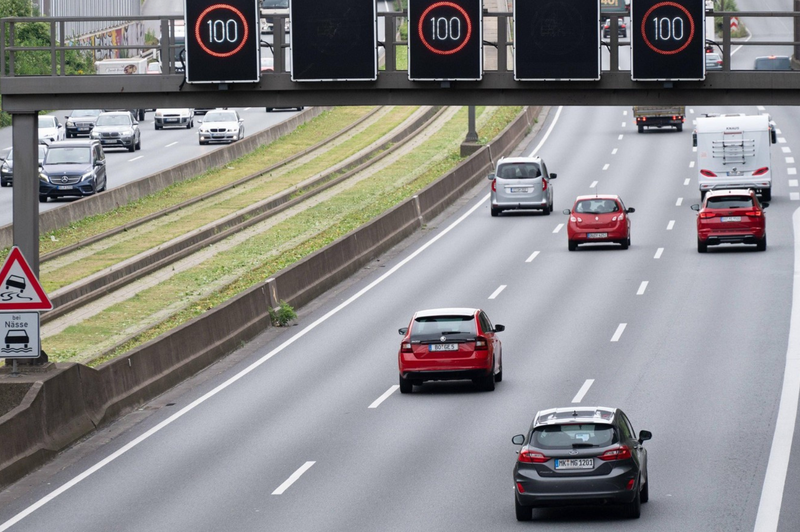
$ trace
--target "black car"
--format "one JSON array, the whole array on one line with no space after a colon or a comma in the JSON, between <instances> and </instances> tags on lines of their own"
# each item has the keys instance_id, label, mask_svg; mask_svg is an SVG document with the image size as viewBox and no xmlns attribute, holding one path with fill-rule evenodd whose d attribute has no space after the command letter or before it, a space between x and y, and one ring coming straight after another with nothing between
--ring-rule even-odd
<instances>
[{"instance_id":1,"label":"black car","mask_svg":"<svg viewBox=\"0 0 800 532\"><path fill-rule=\"evenodd\" d=\"M5 158L0 165L0 186L4 187L13 185L14 160L13 149L10 150ZM38 163L41 168L43 160L48 148L46 144L38 144Z\"/></svg>"},{"instance_id":2,"label":"black car","mask_svg":"<svg viewBox=\"0 0 800 532\"><path fill-rule=\"evenodd\" d=\"M94 110L75 110L69 115L65 117L66 138L77 137L81 135L90 135L97 119L100 115L102 111L98 109Z\"/></svg>"},{"instance_id":3,"label":"black car","mask_svg":"<svg viewBox=\"0 0 800 532\"><path fill-rule=\"evenodd\" d=\"M516 519L520 521L531 521L533 508L559 506L616 504L622 506L629 517L636 518L640 517L640 504L649 500L649 479L647 469L647 453L642 444L653 436L649 431L641 430L638 439L627 416L618 408L576 406L538 411L527 434L513 436L512 443L522 445L514 471Z\"/></svg>"},{"instance_id":4,"label":"black car","mask_svg":"<svg viewBox=\"0 0 800 532\"><path fill-rule=\"evenodd\" d=\"M46 154L40 171L39 186L39 201L45 203L50 197L88 196L105 190L107 186L106 161L102 146L98 140L66 140L51 144Z\"/></svg>"}]
</instances>

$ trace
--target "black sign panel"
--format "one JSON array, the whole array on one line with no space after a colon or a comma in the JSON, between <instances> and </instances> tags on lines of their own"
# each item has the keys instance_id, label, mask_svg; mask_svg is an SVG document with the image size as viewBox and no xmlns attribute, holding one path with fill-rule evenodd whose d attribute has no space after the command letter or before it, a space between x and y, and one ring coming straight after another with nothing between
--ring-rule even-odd
<instances>
[{"instance_id":1,"label":"black sign panel","mask_svg":"<svg viewBox=\"0 0 800 532\"><path fill-rule=\"evenodd\" d=\"M292 81L371 80L377 79L376 1L372 0L291 0L290 7L292 70Z\"/></svg>"},{"instance_id":2,"label":"black sign panel","mask_svg":"<svg viewBox=\"0 0 800 532\"><path fill-rule=\"evenodd\" d=\"M632 4L631 24L632 68L632 80L701 80L705 78L705 0L635 0Z\"/></svg>"},{"instance_id":3,"label":"black sign panel","mask_svg":"<svg viewBox=\"0 0 800 532\"><path fill-rule=\"evenodd\" d=\"M184 5L186 36L186 73L187 83L217 83L258 82L260 73L259 44L259 18L257 0L186 0Z\"/></svg>"},{"instance_id":4,"label":"black sign panel","mask_svg":"<svg viewBox=\"0 0 800 532\"><path fill-rule=\"evenodd\" d=\"M516 80L600 80L601 59L599 15L600 7L599 0L515 0L514 5L514 71Z\"/></svg>"},{"instance_id":5,"label":"black sign panel","mask_svg":"<svg viewBox=\"0 0 800 532\"><path fill-rule=\"evenodd\" d=\"M483 70L482 25L482 13L481 0L409 0L408 7L409 18L408 35L408 64L410 80L481 80Z\"/></svg>"}]
</instances>

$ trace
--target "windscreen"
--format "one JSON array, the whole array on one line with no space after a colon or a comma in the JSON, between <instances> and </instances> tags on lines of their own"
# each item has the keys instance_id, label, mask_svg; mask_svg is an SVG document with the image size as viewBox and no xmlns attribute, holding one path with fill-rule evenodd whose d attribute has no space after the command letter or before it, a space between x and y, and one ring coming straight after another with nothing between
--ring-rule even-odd
<instances>
[{"instance_id":1,"label":"windscreen","mask_svg":"<svg viewBox=\"0 0 800 532\"><path fill-rule=\"evenodd\" d=\"M71 118L86 117L95 117L100 115L101 111L99 110L75 110L70 116Z\"/></svg>"},{"instance_id":2,"label":"windscreen","mask_svg":"<svg viewBox=\"0 0 800 532\"><path fill-rule=\"evenodd\" d=\"M129 115L101 115L97 120L96 125L98 126L121 125L131 125L131 119Z\"/></svg>"},{"instance_id":3,"label":"windscreen","mask_svg":"<svg viewBox=\"0 0 800 532\"><path fill-rule=\"evenodd\" d=\"M38 128L56 128L56 121L55 117L49 116L38 116Z\"/></svg>"},{"instance_id":4,"label":"windscreen","mask_svg":"<svg viewBox=\"0 0 800 532\"><path fill-rule=\"evenodd\" d=\"M262 0L261 7L263 9L289 9L289 0Z\"/></svg>"},{"instance_id":5,"label":"windscreen","mask_svg":"<svg viewBox=\"0 0 800 532\"><path fill-rule=\"evenodd\" d=\"M530 162L526 163L519 162L521 163L507 163L499 166L496 173L496 177L503 179L532 179L541 176L541 171L538 164Z\"/></svg>"},{"instance_id":6,"label":"windscreen","mask_svg":"<svg viewBox=\"0 0 800 532\"><path fill-rule=\"evenodd\" d=\"M45 157L45 164L85 164L90 162L90 148L86 147L68 147L60 148L56 147L49 149Z\"/></svg>"},{"instance_id":7,"label":"windscreen","mask_svg":"<svg viewBox=\"0 0 800 532\"><path fill-rule=\"evenodd\" d=\"M438 340L441 336L445 336L451 339L465 339L468 337L474 337L477 333L474 316L437 316L435 317L418 317L412 324L410 337L412 341L417 340Z\"/></svg>"},{"instance_id":8,"label":"windscreen","mask_svg":"<svg viewBox=\"0 0 800 532\"><path fill-rule=\"evenodd\" d=\"M537 427L533 432L530 445L543 449L570 449L578 447L606 447L618 441L613 425L594 423L587 424L568 424Z\"/></svg>"},{"instance_id":9,"label":"windscreen","mask_svg":"<svg viewBox=\"0 0 800 532\"><path fill-rule=\"evenodd\" d=\"M753 207L753 199L749 196L728 196L716 197L710 196L707 201L707 208L718 209L729 209Z\"/></svg>"},{"instance_id":10,"label":"windscreen","mask_svg":"<svg viewBox=\"0 0 800 532\"><path fill-rule=\"evenodd\" d=\"M206 117L203 122L236 122L236 115L232 113L207 113Z\"/></svg>"}]
</instances>

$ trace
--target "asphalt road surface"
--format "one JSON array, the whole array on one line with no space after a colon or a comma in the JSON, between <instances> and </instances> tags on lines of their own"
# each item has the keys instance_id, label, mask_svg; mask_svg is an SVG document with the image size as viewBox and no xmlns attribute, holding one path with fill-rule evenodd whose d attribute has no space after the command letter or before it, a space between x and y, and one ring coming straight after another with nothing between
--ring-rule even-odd
<instances>
[{"instance_id":1,"label":"asphalt road surface","mask_svg":"<svg viewBox=\"0 0 800 532\"><path fill-rule=\"evenodd\" d=\"M460 206L427 226L425 234L394 255L373 264L363 276L303 314L297 326L251 344L236 358L90 438L46 468L0 495L0 531L283 530L516 530L511 473L516 454L510 437L527 429L535 410L572 404L618 406L628 413L636 429L655 433L649 443L651 497L638 521L627 520L612 508L536 511L536 530L754 530L776 425L789 339L795 245L792 223L800 193L783 149L795 147L800 136L796 110L770 108L785 141L773 146L774 198L768 211L769 248L764 254L744 246L713 249L703 256L695 251L695 214L688 206L699 201L690 130L636 133L629 108L555 108L524 154L535 148L558 178L554 182L556 211L550 216L517 213L490 218L486 184ZM495 323L503 323L504 380L493 393L476 392L469 383L430 383L405 396L396 391L398 334L414 310L444 306L482 306ZM571 207L576 194L618 193L634 212L631 249L609 246L568 252L562 209ZM795 531L800 472L794 458L790 463L778 530ZM689 119L702 112L759 112L745 107L690 109ZM583 397L575 397L590 378L593 382ZM794 415L783 429L794 430Z\"/></svg>"}]
</instances>

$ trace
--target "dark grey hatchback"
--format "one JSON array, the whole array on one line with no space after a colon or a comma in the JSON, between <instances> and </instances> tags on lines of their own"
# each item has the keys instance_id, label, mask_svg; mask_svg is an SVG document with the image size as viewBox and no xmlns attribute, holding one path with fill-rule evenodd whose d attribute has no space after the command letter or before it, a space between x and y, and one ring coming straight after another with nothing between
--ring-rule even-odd
<instances>
[{"instance_id":1,"label":"dark grey hatchback","mask_svg":"<svg viewBox=\"0 0 800 532\"><path fill-rule=\"evenodd\" d=\"M513 437L512 442L522 446L514 471L516 519L520 521L531 521L533 508L559 506L617 504L622 506L629 517L636 518L640 517L640 505L649 500L649 478L647 470L647 453L642 444L653 436L649 431L642 430L637 437L627 416L620 409L601 407L569 407L538 411L526 436L522 434Z\"/></svg>"}]
</instances>

